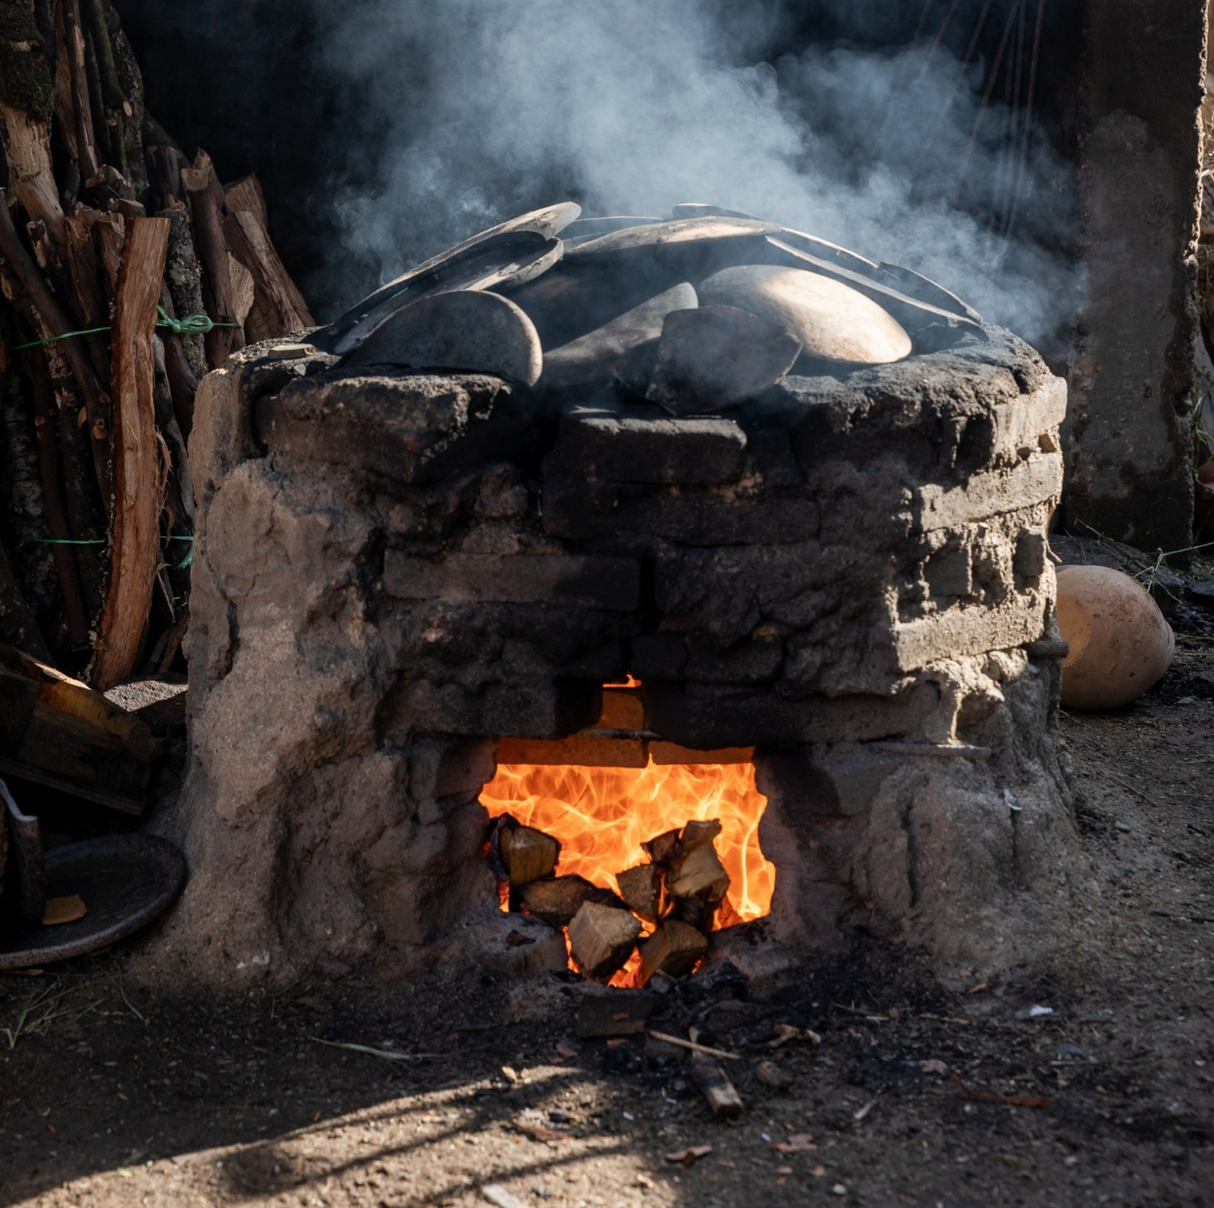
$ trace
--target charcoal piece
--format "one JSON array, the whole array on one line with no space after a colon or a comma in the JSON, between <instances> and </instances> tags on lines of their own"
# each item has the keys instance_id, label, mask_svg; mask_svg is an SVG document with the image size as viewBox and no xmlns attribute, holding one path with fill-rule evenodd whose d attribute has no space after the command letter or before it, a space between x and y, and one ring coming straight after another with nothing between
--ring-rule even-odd
<instances>
[{"instance_id":1,"label":"charcoal piece","mask_svg":"<svg viewBox=\"0 0 1214 1208\"><path fill-rule=\"evenodd\" d=\"M645 397L676 415L693 415L724 410L754 397L771 387L791 369L801 351L801 343L777 322L734 306L713 304L693 310L675 311L666 317L658 347L657 363Z\"/></svg>"},{"instance_id":2,"label":"charcoal piece","mask_svg":"<svg viewBox=\"0 0 1214 1208\"><path fill-rule=\"evenodd\" d=\"M888 312L852 287L815 272L766 264L754 264L725 269L701 283L700 294L705 310L717 305L741 308L787 330L804 347L806 354L832 362L863 364L883 364L903 359L913 350L909 335Z\"/></svg>"},{"instance_id":3,"label":"charcoal piece","mask_svg":"<svg viewBox=\"0 0 1214 1208\"><path fill-rule=\"evenodd\" d=\"M524 312L514 303L489 291L458 290L434 294L409 303L388 315L343 361L344 368L395 365L420 370L450 370L487 374L532 386L539 379L543 358L538 333Z\"/></svg>"},{"instance_id":4,"label":"charcoal piece","mask_svg":"<svg viewBox=\"0 0 1214 1208\"><path fill-rule=\"evenodd\" d=\"M609 379L619 370L626 369L629 358L639 346L660 337L666 315L675 310L693 309L698 305L694 289L689 283L680 283L619 316L603 326L547 354L544 359L543 385L551 389L561 389L589 382Z\"/></svg>"}]
</instances>

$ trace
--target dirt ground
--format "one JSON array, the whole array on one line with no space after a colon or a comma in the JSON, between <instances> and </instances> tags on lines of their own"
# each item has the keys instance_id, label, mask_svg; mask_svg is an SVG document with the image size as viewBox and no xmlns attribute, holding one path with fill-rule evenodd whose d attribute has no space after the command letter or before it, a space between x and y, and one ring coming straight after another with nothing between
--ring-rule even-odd
<instances>
[{"instance_id":1,"label":"dirt ground","mask_svg":"<svg viewBox=\"0 0 1214 1208\"><path fill-rule=\"evenodd\" d=\"M983 986L965 969L938 979L905 953L872 947L807 970L797 983L758 992L727 966L666 996L650 1026L737 1054L724 1063L746 1106L735 1121L715 1119L680 1058L646 1050L644 1039L577 1040L572 1026L582 987L558 977L521 983L462 968L393 989L339 975L276 998L260 992L234 1001L157 1000L124 984L121 950L44 969L39 975L0 975L0 1204L110 1208L210 1205L341 1206L692 1206L829 1203L844 1205L1214 1205L1214 809L1209 784L1214 771L1214 637L1197 606L1180 609L1178 656L1165 681L1137 703L1114 713L1063 718L1073 760L1078 823L1102 889L1102 906L1069 941L1069 956ZM780 1024L818 1034L775 1046Z\"/></svg>"}]
</instances>

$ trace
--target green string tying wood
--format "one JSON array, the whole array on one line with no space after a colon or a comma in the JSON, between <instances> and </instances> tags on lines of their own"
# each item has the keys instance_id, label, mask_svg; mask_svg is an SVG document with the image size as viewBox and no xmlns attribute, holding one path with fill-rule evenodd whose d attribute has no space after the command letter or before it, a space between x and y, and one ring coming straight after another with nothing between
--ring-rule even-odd
<instances>
[{"instance_id":1,"label":"green string tying wood","mask_svg":"<svg viewBox=\"0 0 1214 1208\"><path fill-rule=\"evenodd\" d=\"M178 336L196 334L204 335L216 327L238 327L236 323L216 322L203 312L195 313L180 319L171 318L163 308L157 306L158 317L155 327L169 330ZM69 332L13 346L10 350L14 352L77 336L81 336L111 331L112 327L108 325L100 327Z\"/></svg>"},{"instance_id":2,"label":"green string tying wood","mask_svg":"<svg viewBox=\"0 0 1214 1208\"><path fill-rule=\"evenodd\" d=\"M69 539L26 537L20 539L19 544L37 543L44 544L82 545L97 544L106 544L108 539ZM185 569L191 565L194 551L191 543L191 548L177 565L177 569ZM183 541L192 543L194 539L193 535L170 535L164 539L170 541Z\"/></svg>"}]
</instances>

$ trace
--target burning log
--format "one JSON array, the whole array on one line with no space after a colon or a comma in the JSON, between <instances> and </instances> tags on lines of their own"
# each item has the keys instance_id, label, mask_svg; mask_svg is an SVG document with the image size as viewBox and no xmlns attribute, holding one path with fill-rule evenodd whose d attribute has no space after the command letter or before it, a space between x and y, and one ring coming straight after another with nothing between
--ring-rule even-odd
<instances>
[{"instance_id":1,"label":"burning log","mask_svg":"<svg viewBox=\"0 0 1214 1208\"><path fill-rule=\"evenodd\" d=\"M607 981L625 965L634 950L641 931L641 922L628 911L586 901L571 921L568 927L572 957L582 973L593 980Z\"/></svg>"},{"instance_id":2,"label":"burning log","mask_svg":"<svg viewBox=\"0 0 1214 1208\"><path fill-rule=\"evenodd\" d=\"M708 940L700 930L684 922L671 919L661 925L652 936L642 942L639 948L641 959L641 984L647 984L655 974L660 972L672 977L680 977L690 973L708 951Z\"/></svg>"},{"instance_id":3,"label":"burning log","mask_svg":"<svg viewBox=\"0 0 1214 1208\"><path fill-rule=\"evenodd\" d=\"M543 832L530 827L521 826L502 830L499 841L500 854L512 888L518 888L552 875L560 853L560 845L555 839Z\"/></svg>"},{"instance_id":4,"label":"burning log","mask_svg":"<svg viewBox=\"0 0 1214 1208\"><path fill-rule=\"evenodd\" d=\"M663 911L663 880L661 870L654 864L636 866L617 874L616 878L621 898L631 911L644 921L654 925Z\"/></svg>"},{"instance_id":5,"label":"burning log","mask_svg":"<svg viewBox=\"0 0 1214 1208\"><path fill-rule=\"evenodd\" d=\"M567 926L586 902L618 908L625 904L608 890L602 888L577 875L568 875L551 879L536 880L527 885L520 895L519 904L523 910L558 928Z\"/></svg>"}]
</instances>

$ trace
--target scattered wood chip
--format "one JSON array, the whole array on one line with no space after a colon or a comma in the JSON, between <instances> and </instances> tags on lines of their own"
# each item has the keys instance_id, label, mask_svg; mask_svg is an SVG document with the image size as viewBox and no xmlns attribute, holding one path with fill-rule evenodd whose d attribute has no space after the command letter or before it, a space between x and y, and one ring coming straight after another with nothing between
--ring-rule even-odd
<instances>
[{"instance_id":1,"label":"scattered wood chip","mask_svg":"<svg viewBox=\"0 0 1214 1208\"><path fill-rule=\"evenodd\" d=\"M744 1103L720 1064L702 1053L696 1053L687 1064L688 1072L691 1080L703 1094L714 1115L726 1119L736 1117L744 1111Z\"/></svg>"},{"instance_id":2,"label":"scattered wood chip","mask_svg":"<svg viewBox=\"0 0 1214 1208\"><path fill-rule=\"evenodd\" d=\"M685 1048L695 1053L732 1060L742 1060L741 1055L699 1044L692 1040L687 1040L664 1033L648 1029L647 1035L655 1039L680 1047Z\"/></svg>"},{"instance_id":3,"label":"scattered wood chip","mask_svg":"<svg viewBox=\"0 0 1214 1208\"><path fill-rule=\"evenodd\" d=\"M755 1068L755 1077L763 1084L778 1090L787 1089L792 1083L792 1079L776 1062L769 1060L761 1061Z\"/></svg>"},{"instance_id":4,"label":"scattered wood chip","mask_svg":"<svg viewBox=\"0 0 1214 1208\"><path fill-rule=\"evenodd\" d=\"M402 1053L354 1043L335 1042L312 1036L307 1039L319 1044L373 1056L388 1060L404 1062L415 1060L442 1058L443 1054L431 1053Z\"/></svg>"},{"instance_id":5,"label":"scattered wood chip","mask_svg":"<svg viewBox=\"0 0 1214 1208\"><path fill-rule=\"evenodd\" d=\"M919 1069L925 1073L932 1073L944 1075L949 1074L949 1068L947 1064L941 1060L932 1058L919 1061Z\"/></svg>"},{"instance_id":6,"label":"scattered wood chip","mask_svg":"<svg viewBox=\"0 0 1214 1208\"><path fill-rule=\"evenodd\" d=\"M685 1168L689 1168L702 1158L713 1152L712 1145L703 1145L690 1147L669 1153L665 1155L666 1161L678 1164Z\"/></svg>"},{"instance_id":7,"label":"scattered wood chip","mask_svg":"<svg viewBox=\"0 0 1214 1208\"><path fill-rule=\"evenodd\" d=\"M813 1139L813 1135L808 1133L792 1134L783 1141L773 1143L771 1147L773 1151L780 1154L813 1151L818 1148Z\"/></svg>"},{"instance_id":8,"label":"scattered wood chip","mask_svg":"<svg viewBox=\"0 0 1214 1208\"><path fill-rule=\"evenodd\" d=\"M571 1046L563 1042L558 1041L555 1046L556 1051L561 1058L568 1059L572 1059L578 1055L578 1050Z\"/></svg>"},{"instance_id":9,"label":"scattered wood chip","mask_svg":"<svg viewBox=\"0 0 1214 1208\"><path fill-rule=\"evenodd\" d=\"M542 1124L533 1122L517 1120L510 1125L515 1131L536 1141L548 1143L569 1139L570 1133L554 1129Z\"/></svg>"},{"instance_id":10,"label":"scattered wood chip","mask_svg":"<svg viewBox=\"0 0 1214 1208\"><path fill-rule=\"evenodd\" d=\"M63 897L49 898L46 903L41 925L52 926L77 921L86 915L86 907L84 901L79 895L72 895Z\"/></svg>"},{"instance_id":11,"label":"scattered wood chip","mask_svg":"<svg viewBox=\"0 0 1214 1208\"><path fill-rule=\"evenodd\" d=\"M769 1043L769 1047L776 1048L793 1041L805 1041L815 1045L821 1045L822 1039L819 1034L809 1029L804 1029L793 1025L780 1023L774 1025L775 1036Z\"/></svg>"},{"instance_id":12,"label":"scattered wood chip","mask_svg":"<svg viewBox=\"0 0 1214 1208\"><path fill-rule=\"evenodd\" d=\"M1031 1108L1043 1108L1052 1104L1052 1096L1007 1096L997 1092L970 1087L954 1073L950 1079L962 1088L967 1096L974 1101L993 1104Z\"/></svg>"}]
</instances>

